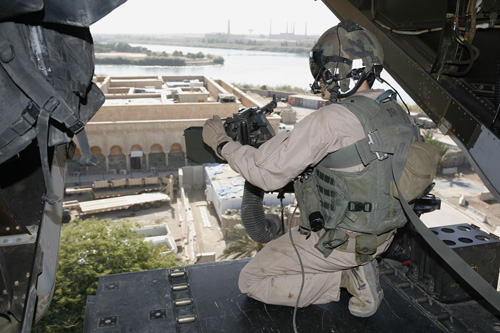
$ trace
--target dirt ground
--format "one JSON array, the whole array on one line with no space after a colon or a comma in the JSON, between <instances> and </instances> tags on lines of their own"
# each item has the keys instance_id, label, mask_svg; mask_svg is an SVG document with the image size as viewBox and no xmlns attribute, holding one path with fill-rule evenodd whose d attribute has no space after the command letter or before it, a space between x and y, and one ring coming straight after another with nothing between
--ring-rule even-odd
<instances>
[{"instance_id":1,"label":"dirt ground","mask_svg":"<svg viewBox=\"0 0 500 333\"><path fill-rule=\"evenodd\" d=\"M480 195L476 195L464 194L468 204L467 208L459 204L460 198L463 193L464 192L456 191L452 193L436 190L432 192L434 193L442 198L459 210L466 211L470 207L486 215L486 223L494 227L500 227L500 203L491 197L489 200L482 200ZM482 181L478 175L468 167L459 167L456 174L445 175L439 174L437 178L448 180L464 180L472 184L479 186L484 186Z\"/></svg>"}]
</instances>

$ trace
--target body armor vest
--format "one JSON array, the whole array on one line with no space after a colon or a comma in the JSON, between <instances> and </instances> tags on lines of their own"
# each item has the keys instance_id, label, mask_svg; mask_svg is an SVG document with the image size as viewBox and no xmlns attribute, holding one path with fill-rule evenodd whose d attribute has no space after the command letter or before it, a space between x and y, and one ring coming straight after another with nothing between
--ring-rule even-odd
<instances>
[{"instance_id":1,"label":"body armor vest","mask_svg":"<svg viewBox=\"0 0 500 333\"><path fill-rule=\"evenodd\" d=\"M358 118L364 129L365 137L351 145L329 154L310 172L296 179L294 183L296 197L301 211L300 222L300 231L307 235L313 232L320 232L320 238L315 247L327 257L336 247L346 242L349 237L345 231L350 231L362 234L356 244L356 252L363 256L361 262L367 261L370 254L375 253L377 246L377 236L403 226L407 220L400 203L395 195L393 187L392 161L398 145L403 141L410 143L419 137L417 128L411 122L405 111L396 103L394 94L390 89L374 100L364 96L352 96L339 103L347 108ZM343 172L332 170L362 164L366 167L360 172Z\"/></svg>"}]
</instances>

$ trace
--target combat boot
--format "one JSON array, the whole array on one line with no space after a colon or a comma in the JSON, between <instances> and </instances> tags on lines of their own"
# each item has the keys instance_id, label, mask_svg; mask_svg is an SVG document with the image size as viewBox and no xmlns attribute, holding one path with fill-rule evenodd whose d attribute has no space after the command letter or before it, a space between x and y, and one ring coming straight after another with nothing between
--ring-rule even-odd
<instances>
[{"instance_id":1,"label":"combat boot","mask_svg":"<svg viewBox=\"0 0 500 333\"><path fill-rule=\"evenodd\" d=\"M347 289L352 296L349 301L348 307L351 314L358 317L368 317L375 314L383 298L383 291L380 286L379 279L378 266L376 261L373 260L367 264L350 269L342 272L341 286Z\"/></svg>"}]
</instances>

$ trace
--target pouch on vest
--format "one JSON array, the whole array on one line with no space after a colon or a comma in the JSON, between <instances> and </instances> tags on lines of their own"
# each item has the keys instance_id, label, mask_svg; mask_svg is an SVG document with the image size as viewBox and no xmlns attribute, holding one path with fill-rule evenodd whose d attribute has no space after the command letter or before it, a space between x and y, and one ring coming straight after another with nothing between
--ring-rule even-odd
<instances>
[{"instance_id":1,"label":"pouch on vest","mask_svg":"<svg viewBox=\"0 0 500 333\"><path fill-rule=\"evenodd\" d=\"M411 142L407 159L399 181L399 189L404 198L409 202L410 202L418 198L423 194L425 190L435 177L438 165L440 159L438 147L429 143L418 141ZM398 191L395 184L393 184L393 192L395 197L399 199Z\"/></svg>"},{"instance_id":2,"label":"pouch on vest","mask_svg":"<svg viewBox=\"0 0 500 333\"><path fill-rule=\"evenodd\" d=\"M349 214L346 210L348 205L346 184L341 178L329 170L317 165L313 172L304 177L298 177L294 182L294 189L297 201L301 211L299 229L301 233L309 236L311 232L320 232L320 237L315 247L327 258L333 250L348 240L348 235L337 228L345 214Z\"/></svg>"},{"instance_id":3,"label":"pouch on vest","mask_svg":"<svg viewBox=\"0 0 500 333\"><path fill-rule=\"evenodd\" d=\"M297 201L301 203L300 206L301 212L300 210L299 228L300 232L308 237L310 236L311 232L315 232L321 230L324 226L324 218L321 212L320 201L317 192L317 188L315 178L308 174L303 177L298 177L294 182L294 191Z\"/></svg>"},{"instance_id":4,"label":"pouch on vest","mask_svg":"<svg viewBox=\"0 0 500 333\"><path fill-rule=\"evenodd\" d=\"M372 255L376 252L378 244L377 243L377 235L357 235L356 238L356 242L355 259L358 264L361 265L370 261L373 259Z\"/></svg>"}]
</instances>

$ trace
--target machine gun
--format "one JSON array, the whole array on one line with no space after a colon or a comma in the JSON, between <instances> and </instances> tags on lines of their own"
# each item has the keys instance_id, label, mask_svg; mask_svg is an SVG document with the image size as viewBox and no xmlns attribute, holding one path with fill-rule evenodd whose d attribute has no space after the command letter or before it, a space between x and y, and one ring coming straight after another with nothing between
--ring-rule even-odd
<instances>
[{"instance_id":1,"label":"machine gun","mask_svg":"<svg viewBox=\"0 0 500 333\"><path fill-rule=\"evenodd\" d=\"M262 144L274 136L275 132L266 117L273 112L277 105L277 98L273 95L272 101L261 107L250 107L241 109L231 117L223 118L225 130L228 136L244 145L250 145L257 148ZM196 126L187 128L184 132L186 140L186 150L188 159L196 163L225 163L225 161L217 157L210 147L203 143L202 134L203 127Z\"/></svg>"},{"instance_id":2,"label":"machine gun","mask_svg":"<svg viewBox=\"0 0 500 333\"><path fill-rule=\"evenodd\" d=\"M231 117L225 119L224 127L228 136L244 145L250 145L254 147L258 147L265 142L273 137L275 134L274 130L265 116L271 114L278 104L274 94L272 101L260 108L256 107L252 107L241 109Z\"/></svg>"}]
</instances>

